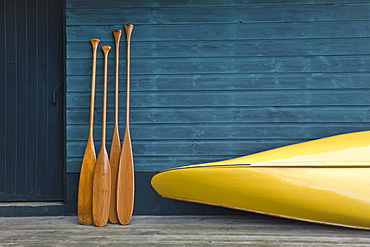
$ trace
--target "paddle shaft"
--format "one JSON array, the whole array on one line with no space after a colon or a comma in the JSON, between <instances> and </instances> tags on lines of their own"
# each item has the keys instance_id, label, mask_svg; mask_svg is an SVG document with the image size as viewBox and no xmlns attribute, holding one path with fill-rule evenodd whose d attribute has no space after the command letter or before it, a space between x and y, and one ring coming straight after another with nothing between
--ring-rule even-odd
<instances>
[{"instance_id":1,"label":"paddle shaft","mask_svg":"<svg viewBox=\"0 0 370 247\"><path fill-rule=\"evenodd\" d=\"M120 160L118 176L117 197L117 211L119 222L124 225L127 225L130 221L132 216L134 201L134 169L132 149L129 126L130 94L130 48L131 34L134 26L132 24L128 24L124 26L126 32L127 44L127 51L126 74L126 124L122 149Z\"/></svg>"},{"instance_id":2,"label":"paddle shaft","mask_svg":"<svg viewBox=\"0 0 370 247\"><path fill-rule=\"evenodd\" d=\"M88 139L81 167L79 184L78 193L78 218L80 222L85 225L91 224L93 220L92 206L93 184L93 177L96 160L96 156L93 138L93 125L94 115L95 95L96 73L96 58L97 50L100 40L98 39L92 39L90 40L92 47L92 67L91 88L90 111L90 122Z\"/></svg>"},{"instance_id":3,"label":"paddle shaft","mask_svg":"<svg viewBox=\"0 0 370 247\"><path fill-rule=\"evenodd\" d=\"M109 215L110 200L111 188L111 174L109 160L108 155L106 149L106 115L107 93L107 85L108 63L108 54L111 48L110 46L103 46L102 49L104 53L104 81L103 98L102 121L102 134L101 147L96 164L94 172L93 191L93 220L95 225L100 227L106 225Z\"/></svg>"},{"instance_id":4,"label":"paddle shaft","mask_svg":"<svg viewBox=\"0 0 370 247\"><path fill-rule=\"evenodd\" d=\"M127 52L126 71L126 129L129 129L130 107L130 48L131 34L133 29L133 25L131 24L129 24L124 26L126 32L127 44Z\"/></svg>"},{"instance_id":5,"label":"paddle shaft","mask_svg":"<svg viewBox=\"0 0 370 247\"><path fill-rule=\"evenodd\" d=\"M117 188L118 168L121 151L121 147L119 134L118 123L118 107L119 85L119 44L122 32L121 30L114 30L113 33L116 49L115 85L115 104L114 127L112 140L110 155L111 177L111 197L110 204L109 221L112 223L118 223L117 210L117 204L116 200Z\"/></svg>"},{"instance_id":6,"label":"paddle shaft","mask_svg":"<svg viewBox=\"0 0 370 247\"><path fill-rule=\"evenodd\" d=\"M119 45L122 32L121 30L114 30L113 32L115 41L116 49L116 53L115 80L115 112L114 123L116 128L118 129L118 99L119 93L118 95L119 89Z\"/></svg>"},{"instance_id":7,"label":"paddle shaft","mask_svg":"<svg viewBox=\"0 0 370 247\"><path fill-rule=\"evenodd\" d=\"M101 149L107 150L106 149L106 118L107 98L107 87L108 67L108 54L111 49L111 47L109 46L104 46L103 45L102 50L104 54L104 80L103 91L102 118L102 132Z\"/></svg>"},{"instance_id":8,"label":"paddle shaft","mask_svg":"<svg viewBox=\"0 0 370 247\"><path fill-rule=\"evenodd\" d=\"M90 39L91 42L93 50L92 69L91 89L90 111L90 117L89 124L90 122L89 135L89 139L90 137L92 141L93 139L93 128L94 116L95 96L96 76L96 60L98 44L100 43L100 40L98 39Z\"/></svg>"}]
</instances>

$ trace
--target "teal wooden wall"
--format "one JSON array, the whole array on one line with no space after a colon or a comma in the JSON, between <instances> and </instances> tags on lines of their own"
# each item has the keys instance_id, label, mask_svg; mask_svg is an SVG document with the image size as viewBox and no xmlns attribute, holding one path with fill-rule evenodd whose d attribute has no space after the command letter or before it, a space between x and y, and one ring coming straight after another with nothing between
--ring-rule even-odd
<instances>
[{"instance_id":1,"label":"teal wooden wall","mask_svg":"<svg viewBox=\"0 0 370 247\"><path fill-rule=\"evenodd\" d=\"M123 24L132 23L135 27L132 35L131 66L131 130L136 172L155 172L167 168L184 165L233 158L285 145L337 134L370 129L370 1L330 0L302 0L298 1L252 0L247 4L242 0L178 0L174 1L166 0L151 1L147 0L66 0L67 76L66 116L67 126L67 173L78 173L88 134L91 62L90 38L100 38L103 44L113 45L111 30L123 28ZM95 137L99 151L102 90L102 52L99 50ZM123 137L125 110L125 43L121 42L121 63L120 130ZM113 126L113 95L114 53L111 51L110 68L108 123L108 148Z\"/></svg>"}]
</instances>

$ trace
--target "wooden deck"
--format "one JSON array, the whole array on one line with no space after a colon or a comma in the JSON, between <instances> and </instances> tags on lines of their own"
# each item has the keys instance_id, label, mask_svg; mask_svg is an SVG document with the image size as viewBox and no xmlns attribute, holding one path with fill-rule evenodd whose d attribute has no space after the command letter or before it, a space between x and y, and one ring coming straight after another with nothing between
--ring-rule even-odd
<instances>
[{"instance_id":1,"label":"wooden deck","mask_svg":"<svg viewBox=\"0 0 370 247\"><path fill-rule=\"evenodd\" d=\"M0 246L136 246L370 246L370 232L366 231L313 224L268 217L250 215L252 216L134 216L130 225L126 226L109 224L102 228L80 225L76 217L18 217L12 218L8 217L0 218Z\"/></svg>"}]
</instances>

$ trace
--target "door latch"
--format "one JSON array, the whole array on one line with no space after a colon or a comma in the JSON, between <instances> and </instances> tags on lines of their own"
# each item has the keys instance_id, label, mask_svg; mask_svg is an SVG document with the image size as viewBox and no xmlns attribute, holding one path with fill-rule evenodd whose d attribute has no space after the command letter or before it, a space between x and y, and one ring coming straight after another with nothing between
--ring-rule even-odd
<instances>
[{"instance_id":1,"label":"door latch","mask_svg":"<svg viewBox=\"0 0 370 247\"><path fill-rule=\"evenodd\" d=\"M57 99L58 93L58 88L56 87L54 87L52 93L52 104L56 106L57 105L58 97Z\"/></svg>"}]
</instances>

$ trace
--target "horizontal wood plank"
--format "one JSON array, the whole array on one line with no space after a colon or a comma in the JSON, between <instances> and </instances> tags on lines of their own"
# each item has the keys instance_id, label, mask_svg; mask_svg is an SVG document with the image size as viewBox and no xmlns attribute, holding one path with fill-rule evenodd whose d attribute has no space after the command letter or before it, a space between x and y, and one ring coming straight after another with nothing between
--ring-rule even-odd
<instances>
[{"instance_id":1,"label":"horizontal wood plank","mask_svg":"<svg viewBox=\"0 0 370 247\"><path fill-rule=\"evenodd\" d=\"M370 38L359 38L351 39L324 39L290 40L280 40L226 41L199 41L191 42L187 41L149 42L138 42L132 45L131 52L135 54L135 58L168 58L197 57L220 57L269 56L306 56L345 55L370 55L369 42L370 44ZM87 42L70 42L67 46L67 58L82 58L91 59L91 45ZM105 42L105 44L114 47L113 41L111 42ZM125 57L125 53L123 52L122 57ZM102 57L101 53L98 57Z\"/></svg>"},{"instance_id":2,"label":"horizontal wood plank","mask_svg":"<svg viewBox=\"0 0 370 247\"><path fill-rule=\"evenodd\" d=\"M224 91L255 90L297 90L320 89L367 89L370 87L369 83L370 73L349 72L347 73L297 73L277 74L273 73L267 74L203 74L181 75L172 74L170 75L137 75L131 76L131 91L135 92L146 91L158 92L171 91L204 91L209 90L213 91L218 90ZM68 76L67 81L67 92L83 92L89 94L91 85L91 76L83 75L79 76ZM121 73L119 88L120 92L125 92L126 88L125 75ZM97 76L96 92L101 92L103 87L103 76ZM108 76L108 89L110 92L114 91L114 75Z\"/></svg>"},{"instance_id":3,"label":"horizontal wood plank","mask_svg":"<svg viewBox=\"0 0 370 247\"><path fill-rule=\"evenodd\" d=\"M195 2L190 0L162 1L156 1L146 0L142 1L132 0L128 0L121 2L114 0L97 1L97 0L92 1L90 0L68 0L66 4L67 9L71 9L75 8L77 9L86 8L87 5L90 8L128 8L133 6L140 7L150 7L154 8L173 7L200 7L198 6L207 7L213 6L228 7L242 7L248 5L262 5L260 6L269 5L276 5L280 6L285 5L315 5L338 4L348 4L348 0L283 0L285 1L277 0L250 0L247 2L244 0L229 0L226 2L223 0L203 0L199 2ZM355 1L351 1L351 4L364 4L365 1L357 0Z\"/></svg>"},{"instance_id":4,"label":"horizontal wood plank","mask_svg":"<svg viewBox=\"0 0 370 247\"><path fill-rule=\"evenodd\" d=\"M314 22L292 23L266 23L240 24L220 24L216 25L212 24L193 25L189 24L179 25L143 25L135 27L131 38L133 46L138 41L182 41L186 40L190 41L207 40L232 40L279 39L324 38L347 38L370 37L367 28L370 24L370 20L362 20L353 22ZM116 24L110 24L104 21L104 25L92 26L88 25L76 26L67 26L66 31L67 42L77 42L75 41L87 42L92 38L99 38L103 42L112 41L112 31L115 29L123 29L124 22Z\"/></svg>"},{"instance_id":5,"label":"horizontal wood plank","mask_svg":"<svg viewBox=\"0 0 370 247\"><path fill-rule=\"evenodd\" d=\"M255 57L207 58L175 58L137 59L133 54L131 62L131 71L132 75L141 74L223 74L244 73L248 74L255 73L327 73L331 72L338 73L347 73L355 71L360 72L370 72L370 55L356 56L320 56L298 57ZM91 62L86 59L69 59L67 63L67 75L85 75L90 73L91 69ZM98 68L97 73L98 75L103 73L103 59L98 59L97 64ZM114 73L114 59L109 59L109 73ZM125 71L125 65L120 62L120 71Z\"/></svg>"},{"instance_id":6,"label":"horizontal wood plank","mask_svg":"<svg viewBox=\"0 0 370 247\"><path fill-rule=\"evenodd\" d=\"M293 107L221 107L213 108L215 107L173 108L132 108L130 112L130 122L133 124L161 124L180 123L184 124L211 123L276 123L289 122L312 123L336 123L340 122L345 123L370 122L370 106L357 106L356 108L347 106L327 106L321 107L309 106L305 107L301 106ZM69 124L87 124L89 121L89 109L85 108L81 109L71 109L67 110L66 115ZM110 107L107 111L107 124L110 125L114 123L114 108ZM124 127L125 119L125 109L121 107L119 114L119 121ZM94 122L100 125L102 111L97 108Z\"/></svg>"},{"instance_id":7,"label":"horizontal wood plank","mask_svg":"<svg viewBox=\"0 0 370 247\"><path fill-rule=\"evenodd\" d=\"M142 125L134 124L130 126L132 139L133 141L138 140L223 140L226 146L234 141L248 139L258 140L265 139L289 139L300 138L313 139L323 137L331 134L333 135L350 131L360 131L370 127L370 123L325 123L309 123L305 124L299 123L251 123L203 124L192 124L190 128L185 124L158 124ZM70 141L74 140L81 141L86 139L88 132L88 125L79 125L71 126L67 126L66 140ZM101 130L97 127L95 131L95 136L100 137ZM110 137L109 133L112 133L112 127L108 125L107 132L108 139ZM100 141L100 138L95 139Z\"/></svg>"},{"instance_id":8,"label":"horizontal wood plank","mask_svg":"<svg viewBox=\"0 0 370 247\"><path fill-rule=\"evenodd\" d=\"M134 107L217 107L225 107L232 106L236 107L275 106L344 106L348 105L355 106L364 106L370 104L370 89L364 90L300 90L260 91L230 91L220 92L214 91L176 92L132 92L131 97L131 106ZM67 108L86 108L90 107L89 101L90 95L82 93L71 93L67 94L66 104ZM96 93L97 101L102 97L101 93ZM119 103L120 107L124 107L124 102L122 99ZM113 93L108 93L108 98L113 99ZM123 99L125 95L121 95L120 98Z\"/></svg>"},{"instance_id":9,"label":"horizontal wood plank","mask_svg":"<svg viewBox=\"0 0 370 247\"><path fill-rule=\"evenodd\" d=\"M351 5L351 11L348 11L348 5L335 5L330 4L326 5L313 5L307 6L303 5L261 6L215 7L192 7L172 8L168 7L164 8L112 8L106 9L102 8L96 9L91 9L87 8L81 9L67 9L66 14L66 22L68 26L79 25L100 25L102 22L107 24L132 23L139 25L150 24L150 25L179 24L185 24L194 23L199 24L216 23L243 23L266 22L288 22L339 21L362 21L370 18L370 5L366 4L362 5ZM130 20L126 16L131 16Z\"/></svg>"}]
</instances>

